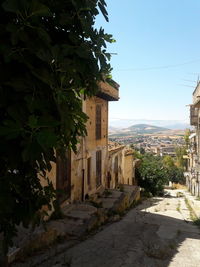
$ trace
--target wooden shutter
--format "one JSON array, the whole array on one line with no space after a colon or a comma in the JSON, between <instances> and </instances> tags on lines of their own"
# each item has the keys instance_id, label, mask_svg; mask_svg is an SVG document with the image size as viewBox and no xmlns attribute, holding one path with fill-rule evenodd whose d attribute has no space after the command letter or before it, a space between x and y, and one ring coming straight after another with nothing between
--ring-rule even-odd
<instances>
[{"instance_id":1,"label":"wooden shutter","mask_svg":"<svg viewBox=\"0 0 200 267\"><path fill-rule=\"evenodd\" d=\"M87 183L89 187L91 184L91 157L87 159Z\"/></svg>"},{"instance_id":2,"label":"wooden shutter","mask_svg":"<svg viewBox=\"0 0 200 267\"><path fill-rule=\"evenodd\" d=\"M101 105L96 105L96 139L101 139Z\"/></svg>"},{"instance_id":3,"label":"wooden shutter","mask_svg":"<svg viewBox=\"0 0 200 267\"><path fill-rule=\"evenodd\" d=\"M65 152L65 154L61 156L57 151L56 156L56 164L57 168L56 173L56 188L58 191L57 196L59 201L61 202L69 198L71 193L71 154L69 150Z\"/></svg>"},{"instance_id":4,"label":"wooden shutter","mask_svg":"<svg viewBox=\"0 0 200 267\"><path fill-rule=\"evenodd\" d=\"M101 185L102 168L102 155L101 151L97 151L96 154L96 183L97 187Z\"/></svg>"}]
</instances>

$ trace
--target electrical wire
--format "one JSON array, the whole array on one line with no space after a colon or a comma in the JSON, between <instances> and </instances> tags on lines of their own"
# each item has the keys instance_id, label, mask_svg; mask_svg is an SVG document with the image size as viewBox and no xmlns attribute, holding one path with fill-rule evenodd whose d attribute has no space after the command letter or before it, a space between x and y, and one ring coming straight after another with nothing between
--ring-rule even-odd
<instances>
[{"instance_id":1,"label":"electrical wire","mask_svg":"<svg viewBox=\"0 0 200 267\"><path fill-rule=\"evenodd\" d=\"M197 60L189 61L177 64L167 65L160 66L154 67L150 67L138 68L122 69L115 69L115 71L140 71L155 70L164 69L173 68L185 65L191 64L196 62L200 62L200 59Z\"/></svg>"}]
</instances>

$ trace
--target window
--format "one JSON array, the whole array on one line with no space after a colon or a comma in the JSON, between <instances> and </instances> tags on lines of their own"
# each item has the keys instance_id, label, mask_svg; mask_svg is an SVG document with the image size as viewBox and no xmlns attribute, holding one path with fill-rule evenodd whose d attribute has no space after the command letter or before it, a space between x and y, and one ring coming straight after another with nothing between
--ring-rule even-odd
<instances>
[{"instance_id":1,"label":"window","mask_svg":"<svg viewBox=\"0 0 200 267\"><path fill-rule=\"evenodd\" d=\"M91 157L87 159L87 183L89 187L91 184Z\"/></svg>"},{"instance_id":2,"label":"window","mask_svg":"<svg viewBox=\"0 0 200 267\"><path fill-rule=\"evenodd\" d=\"M102 168L102 155L101 151L97 151L96 154L96 183L97 187L101 185Z\"/></svg>"},{"instance_id":3,"label":"window","mask_svg":"<svg viewBox=\"0 0 200 267\"><path fill-rule=\"evenodd\" d=\"M96 105L96 139L101 139L101 107L100 105Z\"/></svg>"}]
</instances>

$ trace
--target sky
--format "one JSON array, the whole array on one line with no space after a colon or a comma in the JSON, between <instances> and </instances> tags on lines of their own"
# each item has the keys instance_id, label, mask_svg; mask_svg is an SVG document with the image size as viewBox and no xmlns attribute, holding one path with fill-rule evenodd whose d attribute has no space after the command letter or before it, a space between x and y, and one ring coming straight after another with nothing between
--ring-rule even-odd
<instances>
[{"instance_id":1,"label":"sky","mask_svg":"<svg viewBox=\"0 0 200 267\"><path fill-rule=\"evenodd\" d=\"M179 120L184 121L189 121L189 108L187 105L192 103L192 94L195 88L200 72L200 0L115 0L106 0L109 17L109 24L104 20L102 16L98 16L96 23L97 27L102 26L108 34L109 32L117 42L107 47L108 52L118 54L112 56L111 64L113 68L112 74L113 78L120 86L120 100L117 102L110 102L109 107L109 114L110 120L119 119Z\"/></svg>"}]
</instances>

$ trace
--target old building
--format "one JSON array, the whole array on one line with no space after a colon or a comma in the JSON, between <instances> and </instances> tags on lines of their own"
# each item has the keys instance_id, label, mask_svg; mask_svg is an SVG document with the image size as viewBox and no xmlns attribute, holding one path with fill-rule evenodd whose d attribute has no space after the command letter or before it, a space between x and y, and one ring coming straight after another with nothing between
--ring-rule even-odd
<instances>
[{"instance_id":1,"label":"old building","mask_svg":"<svg viewBox=\"0 0 200 267\"><path fill-rule=\"evenodd\" d=\"M124 177L123 184L134 185L136 185L135 176L135 160L134 153L133 149L127 148L126 148L124 152L124 160L123 177Z\"/></svg>"},{"instance_id":2,"label":"old building","mask_svg":"<svg viewBox=\"0 0 200 267\"><path fill-rule=\"evenodd\" d=\"M83 110L87 115L89 117L86 125L87 133L87 137L80 138L80 142L77 147L77 154L71 151L67 151L64 160L57 156L57 163L52 163L52 169L48 176L56 189L59 189L58 196L61 202L76 202L83 201L91 195L106 188L107 182L108 150L108 105L109 101L118 101L119 97L119 85L113 81L112 84L100 82L99 87L99 91L97 95L86 99L82 104Z\"/></svg>"},{"instance_id":3,"label":"old building","mask_svg":"<svg viewBox=\"0 0 200 267\"><path fill-rule=\"evenodd\" d=\"M189 146L187 150L188 155L187 160L187 168L188 172L186 176L186 183L189 190L192 194L195 194L196 184L196 174L195 170L197 161L197 154L196 137L196 133L192 133L189 137Z\"/></svg>"},{"instance_id":4,"label":"old building","mask_svg":"<svg viewBox=\"0 0 200 267\"><path fill-rule=\"evenodd\" d=\"M121 185L135 185L137 184L135 178L135 170L137 159L135 159L134 154L134 150L124 145L122 145L115 143L110 143L109 146L108 168L107 177L107 188L116 188L120 186Z\"/></svg>"},{"instance_id":5,"label":"old building","mask_svg":"<svg viewBox=\"0 0 200 267\"><path fill-rule=\"evenodd\" d=\"M124 165L124 149L125 147L126 146L115 143L111 143L109 144L108 155L108 160L107 179L107 183L106 187L109 188L117 188L120 184L124 183L123 171Z\"/></svg>"},{"instance_id":6,"label":"old building","mask_svg":"<svg viewBox=\"0 0 200 267\"><path fill-rule=\"evenodd\" d=\"M191 106L190 104L190 122L191 126L194 126L194 133L191 134L189 138L190 142L189 141L188 156L189 156L188 163L188 172L186 178L186 182L189 190L193 195L200 196L200 126L200 82L199 82L196 87L193 93L193 102Z\"/></svg>"},{"instance_id":7,"label":"old building","mask_svg":"<svg viewBox=\"0 0 200 267\"><path fill-rule=\"evenodd\" d=\"M169 145L163 144L165 145L161 145L159 149L160 150L159 153L160 151L160 156L164 156L169 155L167 156L175 157L176 155L176 146L174 145Z\"/></svg>"}]
</instances>

